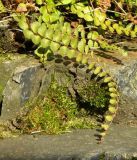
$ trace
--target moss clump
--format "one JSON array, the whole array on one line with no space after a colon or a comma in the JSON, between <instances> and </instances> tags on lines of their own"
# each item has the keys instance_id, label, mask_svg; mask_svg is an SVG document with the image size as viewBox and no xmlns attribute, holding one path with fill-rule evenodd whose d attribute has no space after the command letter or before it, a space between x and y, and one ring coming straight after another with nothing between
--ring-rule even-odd
<instances>
[{"instance_id":1,"label":"moss clump","mask_svg":"<svg viewBox=\"0 0 137 160\"><path fill-rule=\"evenodd\" d=\"M21 54L23 55L20 54L15 53L17 54L15 54L11 52L3 53L2 54L3 50L1 51L0 49L0 63L7 61L14 61L19 60L28 56L29 55Z\"/></svg>"},{"instance_id":2,"label":"moss clump","mask_svg":"<svg viewBox=\"0 0 137 160\"><path fill-rule=\"evenodd\" d=\"M105 160L105 153L103 153L99 155L99 160Z\"/></svg>"},{"instance_id":3,"label":"moss clump","mask_svg":"<svg viewBox=\"0 0 137 160\"><path fill-rule=\"evenodd\" d=\"M0 51L0 62L2 62L6 60L11 60L11 56L8 54L3 54L1 50Z\"/></svg>"},{"instance_id":4,"label":"moss clump","mask_svg":"<svg viewBox=\"0 0 137 160\"><path fill-rule=\"evenodd\" d=\"M101 82L89 81L89 80L85 78L84 80L78 79L71 84L71 87L66 86L60 84L60 86L54 78L53 78L50 85L45 94L44 98L36 100L36 104L27 105L28 111L26 115L17 117L17 121L19 124L19 128L24 132L30 133L34 133L38 131L47 133L48 134L58 134L69 131L72 129L80 128L94 128L97 126L96 115L98 119L98 114L104 114L104 113L107 109L107 107L109 103L109 96L108 89L107 85L103 85ZM70 92L70 88L72 88L72 93ZM97 109L99 109L99 113L98 111Z\"/></svg>"},{"instance_id":5,"label":"moss clump","mask_svg":"<svg viewBox=\"0 0 137 160\"><path fill-rule=\"evenodd\" d=\"M75 89L77 93L77 101L81 104L85 105L86 103L89 107L93 108L93 107L97 109L104 109L105 112L105 107L106 109L109 103L110 96L108 95L110 94L108 90L108 86L104 84L100 81L98 82L94 81L94 80L90 82L87 80L77 80L75 83Z\"/></svg>"},{"instance_id":6,"label":"moss clump","mask_svg":"<svg viewBox=\"0 0 137 160\"><path fill-rule=\"evenodd\" d=\"M19 132L14 128L14 131L13 128L9 127L12 125L8 122L1 122L0 120L0 139L6 138L15 137L19 136Z\"/></svg>"},{"instance_id":7,"label":"moss clump","mask_svg":"<svg viewBox=\"0 0 137 160\"><path fill-rule=\"evenodd\" d=\"M58 134L63 132L67 132L69 130L73 128L91 128L95 127L95 123L91 118L85 111L86 110L81 110L79 111L76 100L71 98L67 92L67 87L58 85L57 82L53 81L50 86L45 97L41 100L37 101L37 105L36 103L34 108L32 105L31 108L28 113L21 121L22 121L20 127L23 131L24 132L31 133L37 131L42 131L48 134Z\"/></svg>"}]
</instances>

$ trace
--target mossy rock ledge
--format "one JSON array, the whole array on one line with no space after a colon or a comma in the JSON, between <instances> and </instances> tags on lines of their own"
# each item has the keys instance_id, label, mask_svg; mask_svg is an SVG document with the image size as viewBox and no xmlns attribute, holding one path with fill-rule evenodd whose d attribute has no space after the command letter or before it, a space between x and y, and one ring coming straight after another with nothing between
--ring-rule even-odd
<instances>
[{"instance_id":1,"label":"mossy rock ledge","mask_svg":"<svg viewBox=\"0 0 137 160\"><path fill-rule=\"evenodd\" d=\"M117 81L120 94L119 110L115 118L115 123L121 123L118 125L110 127L109 133L106 137L104 143L100 145L96 144L96 141L94 135L95 131L87 130L77 130L74 132L65 134L60 136L60 135L51 136L37 135L34 137L31 135L25 135L15 138L1 140L1 145L0 150L1 152L0 159L9 159L45 159L49 160L54 159L60 159L64 160L73 159L86 160L95 159L99 160L103 159L130 160L130 159L135 160L137 159L137 154L136 149L137 141L136 137L137 125L137 82L136 78L137 72L137 61L133 58L124 61L124 65L113 64L107 66L110 68L111 73ZM68 68L58 61L49 61L44 67L38 60L33 57L24 55L17 55L11 56L5 59L5 58L0 61L0 83L1 89L0 93L1 107L1 112L0 121L4 121L15 117L19 113L21 108L29 101L33 101L38 96L44 96L44 94L50 84L52 75L55 75L57 81L61 84L66 84L69 80L73 81L76 73L81 77L85 77L85 72L84 68L78 71L73 67Z\"/></svg>"},{"instance_id":2,"label":"mossy rock ledge","mask_svg":"<svg viewBox=\"0 0 137 160\"><path fill-rule=\"evenodd\" d=\"M45 94L50 86L53 79L61 86L65 86L68 87L69 95L70 93L72 97L76 97L75 96L73 85L74 87L74 81L77 81L77 86L75 83L75 89L78 87L83 85L82 82L87 78L86 69L82 66L78 68L73 65L73 63L67 59L63 59L62 60L60 56L55 57L55 59L47 62L44 66L36 59L32 57L23 55L15 55L12 57L11 55L10 59L11 60L5 59L0 62L0 76L1 74L0 82L1 90L0 94L1 108L1 113L0 120L9 120L15 118L20 112L21 108L28 103L36 102L35 101L39 97L43 98ZM104 96L102 94L102 93L100 95Z\"/></svg>"},{"instance_id":3,"label":"mossy rock ledge","mask_svg":"<svg viewBox=\"0 0 137 160\"><path fill-rule=\"evenodd\" d=\"M61 84L66 84L71 79L73 80L75 75L77 74L81 77L85 76L85 72L84 68L79 71L73 67L69 67L69 69L59 62L54 63L53 61L49 61L43 68L42 64L39 61L32 57L23 55L18 55L10 56L10 59L5 59L0 61L0 92L1 114L0 119L4 120L10 119L15 117L25 103L29 101L33 101L36 97L44 94L51 82L51 75L55 75L57 81ZM110 70L117 82L120 93L119 110L114 122L121 123L137 123L137 106L136 108L137 102L137 62L134 58L130 58L124 62L124 65L112 64L109 65Z\"/></svg>"}]
</instances>

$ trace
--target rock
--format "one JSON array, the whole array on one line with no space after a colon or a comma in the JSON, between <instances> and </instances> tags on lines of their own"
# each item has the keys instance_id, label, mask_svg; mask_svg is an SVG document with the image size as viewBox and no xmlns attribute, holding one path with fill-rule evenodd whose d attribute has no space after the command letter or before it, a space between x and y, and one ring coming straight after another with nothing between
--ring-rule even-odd
<instances>
[{"instance_id":1,"label":"rock","mask_svg":"<svg viewBox=\"0 0 137 160\"><path fill-rule=\"evenodd\" d=\"M118 69L114 71L115 77L117 80L118 85L120 90L122 94L128 97L134 99L132 100L136 100L137 98L137 61L135 60L131 61L128 62L130 63L125 63L124 66L117 68Z\"/></svg>"},{"instance_id":2,"label":"rock","mask_svg":"<svg viewBox=\"0 0 137 160\"><path fill-rule=\"evenodd\" d=\"M10 138L4 139L0 141L0 159L3 160L9 160L7 159L15 160L19 159L24 160L28 159L33 160L89 160L137 160L137 138L136 134L137 132L137 128L133 127L118 125L113 125L108 132L108 134L105 138L103 144L98 144L94 136L95 132L94 130L86 129L76 130L70 133L59 135L36 135L38 134L30 135L23 135L16 138Z\"/></svg>"},{"instance_id":3,"label":"rock","mask_svg":"<svg viewBox=\"0 0 137 160\"><path fill-rule=\"evenodd\" d=\"M111 67L111 71L115 78L117 82L119 91L120 92L119 99L119 109L117 115L115 119L115 122L119 123L121 122L126 124L128 123L133 125L137 125L137 60L134 60L129 58L128 62L123 60L124 65L123 66Z\"/></svg>"},{"instance_id":4,"label":"rock","mask_svg":"<svg viewBox=\"0 0 137 160\"><path fill-rule=\"evenodd\" d=\"M30 57L25 57L19 56L19 59L15 56L13 60L8 61L6 60L0 63L1 72L0 74L5 75L1 77L0 82L4 81L3 82L3 87L1 91L1 97L3 97L1 100L1 105L2 109L1 111L1 115L0 119L10 119L16 116L16 115L19 111L23 105L31 99L35 99L37 97L40 87L44 71L45 70L41 68L41 64L36 60Z\"/></svg>"},{"instance_id":5,"label":"rock","mask_svg":"<svg viewBox=\"0 0 137 160\"><path fill-rule=\"evenodd\" d=\"M113 77L113 79L117 82L119 93L119 102L118 107L119 107L118 111L114 120L115 123L118 123L129 124L137 126L137 49L135 49L135 47L137 44L137 40L133 41L125 42L124 41L123 46L127 46L125 47L129 49L127 58L122 56L118 53L109 53L100 51L97 55L101 56L100 59L100 63L104 64L105 62L104 68L110 72Z\"/></svg>"}]
</instances>

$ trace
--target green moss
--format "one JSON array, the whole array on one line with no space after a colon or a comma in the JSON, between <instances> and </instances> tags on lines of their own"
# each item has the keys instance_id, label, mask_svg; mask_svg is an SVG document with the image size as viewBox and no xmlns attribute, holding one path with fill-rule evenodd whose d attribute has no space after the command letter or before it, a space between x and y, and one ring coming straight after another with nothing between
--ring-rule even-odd
<instances>
[{"instance_id":1,"label":"green moss","mask_svg":"<svg viewBox=\"0 0 137 160\"><path fill-rule=\"evenodd\" d=\"M4 88L0 83L0 102L2 99L2 93Z\"/></svg>"},{"instance_id":2,"label":"green moss","mask_svg":"<svg viewBox=\"0 0 137 160\"><path fill-rule=\"evenodd\" d=\"M97 126L97 123L94 116L94 119L90 114L90 108L88 111L87 106L86 107L87 103L92 109L91 105L95 107L96 108L104 108L108 102L108 98L106 97L107 93L108 95L106 86L102 87L98 84L98 85L94 83L86 83L87 85L83 84L80 82L76 85L74 90L76 89L79 94L76 97L71 97L67 87L62 85L62 86L58 84L55 80L53 80L45 95L44 99L39 99L35 104L28 106L29 110L29 112L24 117L20 117L20 129L24 132L31 133L37 131L44 132L48 134L57 134L69 131L72 129L81 128L93 128ZM79 100L85 102L86 106L80 106ZM81 96L81 99L79 99L79 95Z\"/></svg>"},{"instance_id":3,"label":"green moss","mask_svg":"<svg viewBox=\"0 0 137 160\"><path fill-rule=\"evenodd\" d=\"M41 98L35 105L35 107L29 105L30 109L30 110L28 114L24 118L20 118L22 119L21 129L25 132L29 133L35 131L43 131L48 134L58 134L64 132L66 132L73 128L92 128L96 126L96 124L84 109L79 111L78 106L78 105L75 99L73 99L69 96L67 91L67 87L63 86L59 86L55 81L53 81L50 86L45 97L41 101Z\"/></svg>"},{"instance_id":4,"label":"green moss","mask_svg":"<svg viewBox=\"0 0 137 160\"><path fill-rule=\"evenodd\" d=\"M101 153L103 154L100 154L98 159L101 160L105 160L105 153Z\"/></svg>"},{"instance_id":5,"label":"green moss","mask_svg":"<svg viewBox=\"0 0 137 160\"><path fill-rule=\"evenodd\" d=\"M75 89L77 90L78 100L82 103L86 103L88 102L90 106L94 106L96 108L106 108L104 107L108 106L110 97L109 98L108 86L103 84L100 83L102 82L97 82L93 80L94 81L89 82L88 80L79 80L81 81L77 81L75 85Z\"/></svg>"},{"instance_id":6,"label":"green moss","mask_svg":"<svg viewBox=\"0 0 137 160\"><path fill-rule=\"evenodd\" d=\"M5 71L4 68L2 68L2 66L0 65L1 69L0 69L0 103L3 97L3 91L5 87L7 82L7 76L8 74L7 74L4 72ZM2 69L3 69L3 70ZM2 72L1 72L2 71Z\"/></svg>"},{"instance_id":7,"label":"green moss","mask_svg":"<svg viewBox=\"0 0 137 160\"><path fill-rule=\"evenodd\" d=\"M13 60L17 59L17 55L16 55L12 53L2 53L3 51L4 50L0 51L1 52L0 55L0 62L2 62L8 60ZM20 55L20 57L21 57L21 56Z\"/></svg>"},{"instance_id":8,"label":"green moss","mask_svg":"<svg viewBox=\"0 0 137 160\"><path fill-rule=\"evenodd\" d=\"M5 66L7 65L3 63L4 61L9 60L11 59L9 55L7 54L0 54L0 102L2 99L2 94L8 80L9 76L11 73L10 69L9 71L5 69L7 68Z\"/></svg>"},{"instance_id":9,"label":"green moss","mask_svg":"<svg viewBox=\"0 0 137 160\"><path fill-rule=\"evenodd\" d=\"M4 62L3 61L8 59L8 55L6 54L0 53L0 62ZM2 52L1 50L0 52Z\"/></svg>"},{"instance_id":10,"label":"green moss","mask_svg":"<svg viewBox=\"0 0 137 160\"><path fill-rule=\"evenodd\" d=\"M0 95L3 91L3 86L4 85L0 84Z\"/></svg>"},{"instance_id":11,"label":"green moss","mask_svg":"<svg viewBox=\"0 0 137 160\"><path fill-rule=\"evenodd\" d=\"M20 133L16 130L12 131L9 126L10 124L9 123L5 121L6 122L1 122L0 120L0 139L13 137L17 137Z\"/></svg>"}]
</instances>

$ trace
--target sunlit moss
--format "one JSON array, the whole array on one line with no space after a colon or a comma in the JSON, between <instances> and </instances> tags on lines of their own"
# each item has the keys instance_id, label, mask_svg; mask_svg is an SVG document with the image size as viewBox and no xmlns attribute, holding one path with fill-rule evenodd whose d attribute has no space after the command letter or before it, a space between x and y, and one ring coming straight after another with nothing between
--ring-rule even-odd
<instances>
[{"instance_id":1,"label":"sunlit moss","mask_svg":"<svg viewBox=\"0 0 137 160\"><path fill-rule=\"evenodd\" d=\"M19 132L16 130L13 131L9 126L9 123L7 122L3 123L5 122L0 122L0 139L6 138L15 137L19 136Z\"/></svg>"},{"instance_id":2,"label":"sunlit moss","mask_svg":"<svg viewBox=\"0 0 137 160\"><path fill-rule=\"evenodd\" d=\"M29 132L40 131L44 132L48 134L58 134L63 132L67 132L69 130L73 128L93 128L96 126L96 122L90 117L84 109L79 110L78 105L76 100L71 98L68 93L67 91L67 87L63 86L59 86L55 81L53 81L50 86L44 99L37 101L37 104L35 104L35 107L30 106L32 107L26 117L22 119L23 122L21 128L24 132Z\"/></svg>"}]
</instances>

